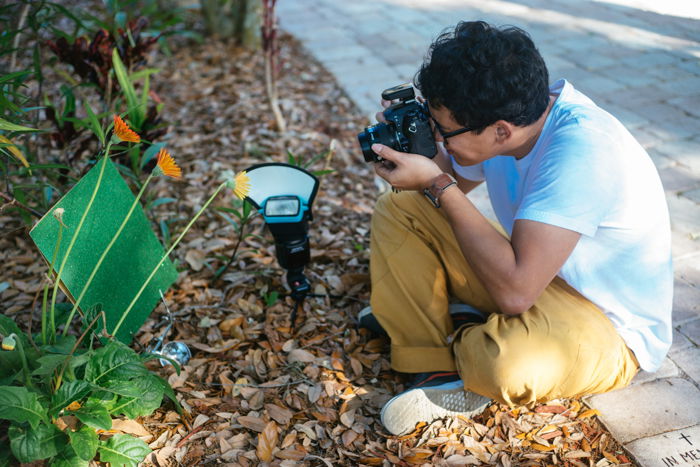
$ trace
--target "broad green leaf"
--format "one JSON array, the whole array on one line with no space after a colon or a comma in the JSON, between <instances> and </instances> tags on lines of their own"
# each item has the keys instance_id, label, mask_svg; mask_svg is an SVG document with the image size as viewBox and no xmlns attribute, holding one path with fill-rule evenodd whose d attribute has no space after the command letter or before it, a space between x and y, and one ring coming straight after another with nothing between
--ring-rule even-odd
<instances>
[{"instance_id":1,"label":"broad green leaf","mask_svg":"<svg viewBox=\"0 0 700 467\"><path fill-rule=\"evenodd\" d=\"M24 387L2 386L0 389L0 418L17 422L27 422L34 430L39 425L41 421L45 421L47 411L45 407L39 402L38 395L30 392Z\"/></svg>"},{"instance_id":2,"label":"broad green leaf","mask_svg":"<svg viewBox=\"0 0 700 467\"><path fill-rule=\"evenodd\" d=\"M85 379L98 384L105 380L112 379L120 379L125 380L150 374L149 372L140 360L137 354L131 349L119 341L111 341L105 346L95 351L88 362L85 372Z\"/></svg>"},{"instance_id":3,"label":"broad green leaf","mask_svg":"<svg viewBox=\"0 0 700 467\"><path fill-rule=\"evenodd\" d=\"M135 379L129 382L139 391L139 397L120 397L116 405L110 411L113 415L122 414L127 417L133 419L139 416L144 416L149 415L159 408L162 402L163 396L163 388L155 378L152 374L146 377Z\"/></svg>"},{"instance_id":4,"label":"broad green leaf","mask_svg":"<svg viewBox=\"0 0 700 467\"><path fill-rule=\"evenodd\" d=\"M53 424L47 425L41 424L34 428L28 428L21 426L11 425L8 431L12 454L21 462L26 463L48 458L53 456L64 449L67 441L66 435L62 432Z\"/></svg>"},{"instance_id":5,"label":"broad green leaf","mask_svg":"<svg viewBox=\"0 0 700 467\"><path fill-rule=\"evenodd\" d=\"M78 380L62 384L58 391L52 396L51 401L50 415L53 417L57 416L60 412L73 402L79 401L88 395L92 389L92 385L85 381Z\"/></svg>"},{"instance_id":6,"label":"broad green leaf","mask_svg":"<svg viewBox=\"0 0 700 467\"><path fill-rule=\"evenodd\" d=\"M92 460L96 455L98 444L98 436L95 429L85 425L77 431L73 432L68 429L68 433L74 452L82 459L88 461Z\"/></svg>"},{"instance_id":7,"label":"broad green leaf","mask_svg":"<svg viewBox=\"0 0 700 467\"><path fill-rule=\"evenodd\" d=\"M77 340L75 336L71 335L65 336L61 335L57 337L55 343L50 345L42 346L41 349L46 352L56 354L60 354L66 356L70 354Z\"/></svg>"},{"instance_id":8,"label":"broad green leaf","mask_svg":"<svg viewBox=\"0 0 700 467\"><path fill-rule=\"evenodd\" d=\"M141 397L143 384L138 382L140 378L133 380L123 380L117 379L107 380L98 388L110 393L125 397L132 397L136 398Z\"/></svg>"},{"instance_id":9,"label":"broad green leaf","mask_svg":"<svg viewBox=\"0 0 700 467\"><path fill-rule=\"evenodd\" d=\"M40 131L40 130L19 125L10 122L0 117L0 130L10 131L31 132L36 131Z\"/></svg>"},{"instance_id":10,"label":"broad green leaf","mask_svg":"<svg viewBox=\"0 0 700 467\"><path fill-rule=\"evenodd\" d=\"M50 462L50 467L88 467L90 464L90 462L82 459L76 454L72 446L68 445L65 449L57 454Z\"/></svg>"},{"instance_id":11,"label":"broad green leaf","mask_svg":"<svg viewBox=\"0 0 700 467\"><path fill-rule=\"evenodd\" d=\"M137 467L140 462L152 451L144 441L124 434L116 434L105 442L101 440L98 450L100 454L100 461L110 463L112 467L120 466Z\"/></svg>"},{"instance_id":12,"label":"broad green leaf","mask_svg":"<svg viewBox=\"0 0 700 467\"><path fill-rule=\"evenodd\" d=\"M22 332L17 325L13 320L3 315L0 315L0 334L7 335L14 333L18 335L18 336L22 334Z\"/></svg>"},{"instance_id":13,"label":"broad green leaf","mask_svg":"<svg viewBox=\"0 0 700 467\"><path fill-rule=\"evenodd\" d=\"M182 408L178 400L177 400L175 392L168 382L162 378L157 375L154 375L154 381L160 385L163 391L163 394L169 398L175 405L176 409L178 413L182 414Z\"/></svg>"},{"instance_id":14,"label":"broad green leaf","mask_svg":"<svg viewBox=\"0 0 700 467\"><path fill-rule=\"evenodd\" d=\"M69 356L65 355L50 354L40 357L37 361L39 367L35 369L32 373L32 375L39 376L51 375L58 368L62 365Z\"/></svg>"},{"instance_id":15,"label":"broad green leaf","mask_svg":"<svg viewBox=\"0 0 700 467\"><path fill-rule=\"evenodd\" d=\"M66 413L74 415L83 423L93 428L107 430L111 429L112 425L112 419L108 411L105 407L95 404L88 403L76 411L71 411Z\"/></svg>"}]
</instances>

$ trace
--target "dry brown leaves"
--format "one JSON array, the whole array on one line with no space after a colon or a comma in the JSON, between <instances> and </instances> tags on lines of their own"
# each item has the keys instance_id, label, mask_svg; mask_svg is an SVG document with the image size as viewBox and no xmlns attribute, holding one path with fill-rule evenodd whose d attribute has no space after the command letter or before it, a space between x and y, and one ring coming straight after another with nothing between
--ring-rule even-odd
<instances>
[{"instance_id":1,"label":"dry brown leaves","mask_svg":"<svg viewBox=\"0 0 700 467\"><path fill-rule=\"evenodd\" d=\"M158 196L178 197L178 203L159 205L155 219L190 217L212 191L221 169L240 170L265 160L286 161L287 149L308 159L327 149L336 140L333 158L319 161L312 169L334 168L337 172L323 177L311 226L312 262L306 272L317 293L326 297L307 299L295 330L290 328L291 299L285 298L268 307L263 298L270 291L284 291L282 272L277 266L271 240L257 220L254 228L262 237L248 240L233 267L217 282L212 282L213 272L230 254L236 239L230 225L212 209L201 218L176 253L181 264L190 264L166 298L178 322L171 338L187 342L195 356L178 376L173 369L152 367L170 381L187 412L182 418L167 405L151 417L140 420L153 436L148 441L154 450L147 463L158 465L353 465L523 465L606 466L630 464L614 440L578 401L558 400L531 410L494 405L473 420L449 419L421 425L412 434L398 438L386 435L378 419L382 404L403 388L402 378L389 369L387 340L372 338L355 328L354 317L369 299L368 232L371 210L377 194L370 168L360 160L354 135L366 124L324 69L310 59L290 37L283 37L279 96L290 130L283 136L274 131L274 121L265 99L261 58L222 42L182 46L172 58L155 64L164 70L158 75L156 91L165 103L165 119L172 122L167 146L183 169L183 182L159 181ZM0 258L7 289L0 292L5 313L25 322L45 270L23 232L6 233L20 224L8 217L1 217ZM162 311L159 307L138 338L138 344L145 346L160 332ZM231 198L223 196L215 205L228 206ZM171 229L181 229L184 222L175 222Z\"/></svg>"}]
</instances>

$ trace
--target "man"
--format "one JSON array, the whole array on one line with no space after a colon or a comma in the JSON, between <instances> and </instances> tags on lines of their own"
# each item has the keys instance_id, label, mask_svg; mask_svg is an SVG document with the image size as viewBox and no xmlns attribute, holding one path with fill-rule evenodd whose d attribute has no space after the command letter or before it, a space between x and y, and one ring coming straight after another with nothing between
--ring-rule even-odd
<instances>
[{"instance_id":1,"label":"man","mask_svg":"<svg viewBox=\"0 0 700 467\"><path fill-rule=\"evenodd\" d=\"M518 28L496 28L482 22L462 22L432 43L430 54L416 76L416 85L426 100L440 151L434 160L376 145L371 148L389 163L377 164L375 172L401 191L380 197L373 216L371 238L372 307L360 315L361 324L374 317L391 339L392 367L397 371L418 374L415 386L391 399L382 410L382 422L393 435L411 431L417 423L457 414L469 416L482 410L490 400L516 405L603 392L627 386L640 367L648 372L658 369L671 343L672 272L669 219L661 182L649 156L621 124L563 79L549 87L546 65L528 35ZM486 219L464 195L485 180L500 227ZM485 315L451 313L450 297Z\"/></svg>"}]
</instances>

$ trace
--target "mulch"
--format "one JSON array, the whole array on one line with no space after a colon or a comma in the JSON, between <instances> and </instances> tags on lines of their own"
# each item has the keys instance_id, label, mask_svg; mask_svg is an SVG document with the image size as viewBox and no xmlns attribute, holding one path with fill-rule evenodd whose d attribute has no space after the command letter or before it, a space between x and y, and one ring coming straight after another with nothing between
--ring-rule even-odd
<instances>
[{"instance_id":1,"label":"mulch","mask_svg":"<svg viewBox=\"0 0 700 467\"><path fill-rule=\"evenodd\" d=\"M406 377L390 370L388 340L374 338L354 325L357 312L369 302L369 225L373 204L379 191L370 167L362 161L355 135L368 123L327 72L290 36L282 36L279 93L289 131L279 134L265 96L262 57L228 43L209 40L201 44L180 44L172 57L157 57L151 65L161 68L151 84L164 104L163 118L171 124L164 141L183 171L183 181L159 180L153 196L174 197L179 201L155 207L155 220L173 219L170 229L177 233L213 191L225 169L241 170L264 161L287 162L289 152L308 161L325 152L309 169L335 171L322 177L310 230L312 259L306 273L318 297L307 298L295 329L289 324L293 300L286 295L283 272L277 264L272 240L259 217L252 223L251 232L229 270L217 281L213 272L228 259L237 239L233 228L217 209L208 209L172 256L183 272L165 298L177 322L168 339L182 341L192 349L193 357L179 374L152 361L152 368L169 381L186 411L181 417L168 402L152 416L118 423L114 429L143 437L155 451L147 459L147 465L362 465L536 465L591 466L632 465L630 459L588 408L577 400L556 400L532 408L491 405L484 413L470 420L457 417L420 425L409 436L388 436L378 419L382 404L404 388ZM4 265L0 282L9 285L0 294L5 314L25 323L46 271L25 231L16 219L0 212L0 262ZM163 330L165 312L161 304L138 335L135 345L144 348ZM232 208L233 197L226 192L213 205Z\"/></svg>"}]
</instances>

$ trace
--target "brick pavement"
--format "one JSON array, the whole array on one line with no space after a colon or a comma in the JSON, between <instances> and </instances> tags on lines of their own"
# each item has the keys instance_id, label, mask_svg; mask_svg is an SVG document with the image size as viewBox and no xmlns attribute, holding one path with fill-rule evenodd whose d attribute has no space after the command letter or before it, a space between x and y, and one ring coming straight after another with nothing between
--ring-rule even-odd
<instances>
[{"instance_id":1,"label":"brick pavement","mask_svg":"<svg viewBox=\"0 0 700 467\"><path fill-rule=\"evenodd\" d=\"M676 16L641 9L656 3L648 0L626 0L615 3L569 0L359 0L348 2L333 0L282 0L278 7L282 27L300 39L308 50L320 60L369 119L376 111L380 90L412 79L432 39L443 29L462 19L482 19L495 24L512 24L529 31L546 60L552 81L563 76L603 107L619 118L646 148L656 164L665 187L672 222L675 271L674 312L674 343L663 367L654 374L641 373L629 388L589 398L587 403L601 410L601 419L642 466L700 465L700 268L700 19L693 1L687 1L686 15L681 1L673 5L683 13ZM493 217L485 190L480 188L472 197L485 214Z\"/></svg>"}]
</instances>

